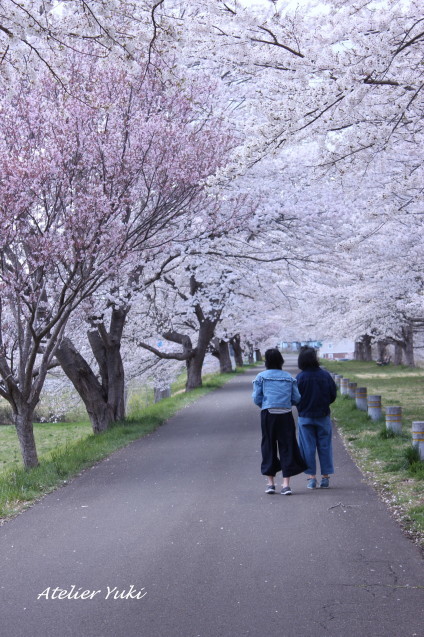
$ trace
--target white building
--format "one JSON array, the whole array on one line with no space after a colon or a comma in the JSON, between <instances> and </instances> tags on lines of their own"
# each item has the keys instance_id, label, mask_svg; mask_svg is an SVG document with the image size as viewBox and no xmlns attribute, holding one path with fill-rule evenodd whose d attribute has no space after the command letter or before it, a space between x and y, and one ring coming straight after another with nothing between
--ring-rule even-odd
<instances>
[{"instance_id":1,"label":"white building","mask_svg":"<svg viewBox=\"0 0 424 637\"><path fill-rule=\"evenodd\" d=\"M347 339L343 340L333 340L335 341L325 340L323 341L318 353L319 357L326 359L353 359L354 355L354 342L350 340Z\"/></svg>"}]
</instances>

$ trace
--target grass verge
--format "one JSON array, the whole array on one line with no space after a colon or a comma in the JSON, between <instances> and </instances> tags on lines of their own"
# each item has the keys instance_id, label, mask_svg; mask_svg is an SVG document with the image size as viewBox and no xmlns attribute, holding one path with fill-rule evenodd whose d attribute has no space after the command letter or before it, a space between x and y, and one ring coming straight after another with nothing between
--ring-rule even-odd
<instances>
[{"instance_id":1,"label":"grass verge","mask_svg":"<svg viewBox=\"0 0 424 637\"><path fill-rule=\"evenodd\" d=\"M42 437L42 432L60 428L62 432L61 444L50 447L46 444L40 454L40 466L27 471L13 460L12 467L0 472L0 522L19 513L45 494L66 483L75 475L133 441L155 430L179 410L194 402L198 398L222 386L234 377L234 373L204 375L203 387L187 393L181 393L134 412L124 423L118 423L102 434L96 435L89 433L91 427L85 423L76 424L68 423L53 425L49 424L35 425L36 436ZM243 372L246 368L237 369L236 373ZM6 435L2 426L0 436ZM12 428L8 435L15 434Z\"/></svg>"},{"instance_id":2,"label":"grass verge","mask_svg":"<svg viewBox=\"0 0 424 637\"><path fill-rule=\"evenodd\" d=\"M361 386L366 386L369 394L381 394L383 406L396 404L402 406L403 420L402 434L398 435L386 431L384 416L380 421L372 421L365 412L357 409L353 399L339 395L332 408L332 413L344 442L358 465L410 537L424 549L424 463L420 461L416 450L412 447L411 424L412 420L424 420L424 406L422 402L422 393L424 378L424 370L390 366L379 368L376 364L356 361L342 362L325 361L325 366L329 371L340 374Z\"/></svg>"}]
</instances>

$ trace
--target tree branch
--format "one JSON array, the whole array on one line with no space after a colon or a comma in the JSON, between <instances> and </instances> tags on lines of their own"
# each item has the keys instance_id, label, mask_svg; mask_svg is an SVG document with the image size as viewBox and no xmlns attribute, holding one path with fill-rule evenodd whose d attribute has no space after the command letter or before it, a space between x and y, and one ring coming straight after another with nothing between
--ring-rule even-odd
<instances>
[{"instance_id":1,"label":"tree branch","mask_svg":"<svg viewBox=\"0 0 424 637\"><path fill-rule=\"evenodd\" d=\"M151 18L153 26L153 35L151 39L149 44L148 55L148 61L147 66L149 66L151 62L151 57L154 43L157 38L158 26L155 17L155 12L160 5L162 5L164 0L160 0L152 7L151 14Z\"/></svg>"},{"instance_id":2,"label":"tree branch","mask_svg":"<svg viewBox=\"0 0 424 637\"><path fill-rule=\"evenodd\" d=\"M282 48L296 56L304 59L305 57L304 55L288 46L280 43L274 33L269 29L263 26L258 27L264 31L268 33L273 39L272 41L268 41L255 38L251 38L252 41L276 46Z\"/></svg>"},{"instance_id":3,"label":"tree branch","mask_svg":"<svg viewBox=\"0 0 424 637\"><path fill-rule=\"evenodd\" d=\"M190 337L184 334L179 333L174 330L169 330L161 334L166 340L177 343L181 345L187 349L192 349L192 343Z\"/></svg>"},{"instance_id":4,"label":"tree branch","mask_svg":"<svg viewBox=\"0 0 424 637\"><path fill-rule=\"evenodd\" d=\"M180 353L168 353L162 352L155 348L147 344L142 342L138 342L137 345L149 351L154 354L158 357L162 359L173 360L177 360L184 361L188 360L194 356L194 352Z\"/></svg>"}]
</instances>

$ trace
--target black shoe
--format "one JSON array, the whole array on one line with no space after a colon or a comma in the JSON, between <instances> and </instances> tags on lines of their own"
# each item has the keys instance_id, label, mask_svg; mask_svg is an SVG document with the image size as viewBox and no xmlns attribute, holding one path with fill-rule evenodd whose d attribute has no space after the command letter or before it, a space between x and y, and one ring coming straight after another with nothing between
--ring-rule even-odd
<instances>
[{"instance_id":1,"label":"black shoe","mask_svg":"<svg viewBox=\"0 0 424 637\"><path fill-rule=\"evenodd\" d=\"M265 493L270 494L275 494L275 486L273 485L267 485L265 492Z\"/></svg>"},{"instance_id":2,"label":"black shoe","mask_svg":"<svg viewBox=\"0 0 424 637\"><path fill-rule=\"evenodd\" d=\"M291 486L286 486L288 487L283 487L280 493L282 494L280 495L292 495L292 491L290 487Z\"/></svg>"}]
</instances>

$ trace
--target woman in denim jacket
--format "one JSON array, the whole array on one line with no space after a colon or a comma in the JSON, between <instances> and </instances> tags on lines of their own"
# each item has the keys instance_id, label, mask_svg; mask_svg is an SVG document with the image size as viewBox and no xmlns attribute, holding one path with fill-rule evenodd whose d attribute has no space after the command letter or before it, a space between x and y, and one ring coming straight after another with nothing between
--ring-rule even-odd
<instances>
[{"instance_id":1,"label":"woman in denim jacket","mask_svg":"<svg viewBox=\"0 0 424 637\"><path fill-rule=\"evenodd\" d=\"M265 361L266 371L259 373L253 382L253 402L261 408L262 444L261 442L262 460L261 471L268 479L266 493L275 494L275 485L274 480L277 472L282 471L283 477L281 495L291 495L290 477L305 471L306 467L299 450L296 438L296 430L292 412L292 405L296 405L301 399L297 386L297 382L288 372L282 371L284 360L279 350L274 348L265 351Z\"/></svg>"}]
</instances>

